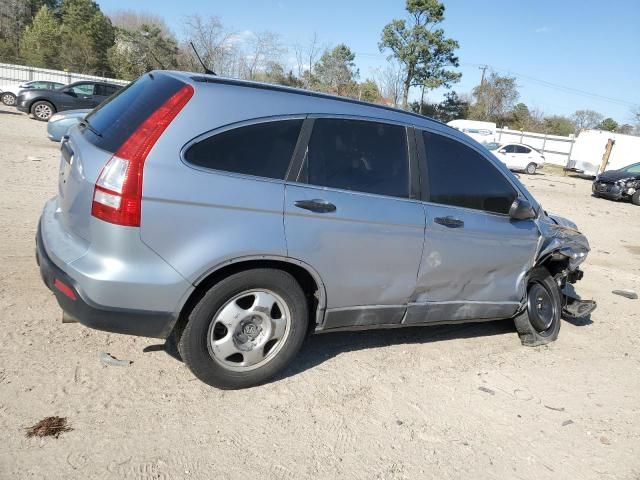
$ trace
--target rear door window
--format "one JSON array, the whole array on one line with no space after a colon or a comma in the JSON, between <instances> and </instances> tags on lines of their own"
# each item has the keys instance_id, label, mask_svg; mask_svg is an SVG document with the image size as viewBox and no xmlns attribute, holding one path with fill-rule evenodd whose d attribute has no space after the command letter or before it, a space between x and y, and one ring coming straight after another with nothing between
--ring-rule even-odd
<instances>
[{"instance_id":1,"label":"rear door window","mask_svg":"<svg viewBox=\"0 0 640 480\"><path fill-rule=\"evenodd\" d=\"M516 152L519 153L523 154L527 154L531 153L531 149L528 149L530 148L523 146L519 145L517 146L516 147Z\"/></svg>"},{"instance_id":2,"label":"rear door window","mask_svg":"<svg viewBox=\"0 0 640 480\"><path fill-rule=\"evenodd\" d=\"M191 146L185 154L185 160L190 163L201 167L237 173L277 179L284 179L287 170L296 145L303 121L302 119L291 119L266 122L248 125L225 131L207 138Z\"/></svg>"},{"instance_id":3,"label":"rear door window","mask_svg":"<svg viewBox=\"0 0 640 480\"><path fill-rule=\"evenodd\" d=\"M327 118L315 119L312 135L308 145L308 151L303 180L314 185L405 198L409 198L409 166L406 135L406 130L403 126L367 121Z\"/></svg>"},{"instance_id":4,"label":"rear door window","mask_svg":"<svg viewBox=\"0 0 640 480\"><path fill-rule=\"evenodd\" d=\"M429 200L434 203L474 209L507 215L511 206L517 195L516 190L499 170L487 159L473 149L458 141L445 136L423 131L422 136L424 141L427 158L427 171L429 190Z\"/></svg>"},{"instance_id":5,"label":"rear door window","mask_svg":"<svg viewBox=\"0 0 640 480\"><path fill-rule=\"evenodd\" d=\"M79 96L90 96L94 94L94 89L95 85L87 83L88 84L79 84L72 87L71 90L74 93Z\"/></svg>"}]
</instances>

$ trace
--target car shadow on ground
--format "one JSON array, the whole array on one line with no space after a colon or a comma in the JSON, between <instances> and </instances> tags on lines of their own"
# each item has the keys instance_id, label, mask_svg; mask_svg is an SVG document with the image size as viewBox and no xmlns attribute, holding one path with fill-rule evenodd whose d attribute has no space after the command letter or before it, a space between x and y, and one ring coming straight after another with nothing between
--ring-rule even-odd
<instances>
[{"instance_id":1,"label":"car shadow on ground","mask_svg":"<svg viewBox=\"0 0 640 480\"><path fill-rule=\"evenodd\" d=\"M383 348L394 345L405 345L422 344L468 338L486 337L510 333L516 335L514 324L512 319L505 320L424 327L425 326L367 330L347 332L339 332L310 335L293 363L272 380L276 381L293 376L320 365L326 361L343 353L362 350ZM173 358L182 362L173 334L162 344L149 345L143 349L144 353L159 351L164 351ZM593 323L589 316L583 318L563 319L576 326L587 326Z\"/></svg>"},{"instance_id":2,"label":"car shadow on ground","mask_svg":"<svg viewBox=\"0 0 640 480\"><path fill-rule=\"evenodd\" d=\"M22 113L21 112L13 111L0 110L0 114L15 115L22 115Z\"/></svg>"},{"instance_id":3,"label":"car shadow on ground","mask_svg":"<svg viewBox=\"0 0 640 480\"><path fill-rule=\"evenodd\" d=\"M493 322L471 323L425 327L410 327L327 333L309 336L293 364L275 378L280 379L292 376L319 365L331 358L347 352L370 349L375 349L395 345L402 345L421 344L465 338L483 337L508 333L515 333L513 320L502 320ZM160 351L164 351L176 360L182 361L173 334L162 344L149 345L142 350L146 353Z\"/></svg>"}]
</instances>

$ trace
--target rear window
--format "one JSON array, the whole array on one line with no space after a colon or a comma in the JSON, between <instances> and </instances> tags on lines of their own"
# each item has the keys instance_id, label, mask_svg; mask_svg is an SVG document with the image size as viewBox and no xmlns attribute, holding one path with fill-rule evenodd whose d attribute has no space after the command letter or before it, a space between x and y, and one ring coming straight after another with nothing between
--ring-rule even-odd
<instances>
[{"instance_id":1,"label":"rear window","mask_svg":"<svg viewBox=\"0 0 640 480\"><path fill-rule=\"evenodd\" d=\"M91 129L87 128L82 131L95 146L114 153L149 116L184 85L184 83L167 75L157 75L146 74L120 91L88 115L85 120L91 125Z\"/></svg>"}]
</instances>

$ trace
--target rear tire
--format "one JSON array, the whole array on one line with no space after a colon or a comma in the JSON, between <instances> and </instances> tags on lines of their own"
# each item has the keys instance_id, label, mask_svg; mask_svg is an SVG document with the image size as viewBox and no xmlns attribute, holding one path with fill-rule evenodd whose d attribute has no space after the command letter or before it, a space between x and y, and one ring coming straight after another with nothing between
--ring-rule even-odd
<instances>
[{"instance_id":1,"label":"rear tire","mask_svg":"<svg viewBox=\"0 0 640 480\"><path fill-rule=\"evenodd\" d=\"M526 168L526 173L530 175L532 175L536 173L537 166L536 164L532 162L533 163L528 164Z\"/></svg>"},{"instance_id":2,"label":"rear tire","mask_svg":"<svg viewBox=\"0 0 640 480\"><path fill-rule=\"evenodd\" d=\"M14 106L16 103L17 98L14 94L9 92L6 92L1 94L0 99L4 105L10 106Z\"/></svg>"},{"instance_id":3,"label":"rear tire","mask_svg":"<svg viewBox=\"0 0 640 480\"><path fill-rule=\"evenodd\" d=\"M547 344L557 339L559 333L561 322L562 302L558 286L547 269L543 267L536 267L530 272L527 282L527 309L514 319L517 332L523 345L528 346L537 346Z\"/></svg>"},{"instance_id":4,"label":"rear tire","mask_svg":"<svg viewBox=\"0 0 640 480\"><path fill-rule=\"evenodd\" d=\"M308 305L301 287L289 273L273 269L255 269L234 274L211 287L193 309L189 315L187 323L178 340L178 346L181 357L196 377L209 385L223 389L240 389L264 383L288 365L297 354L305 338L308 325Z\"/></svg>"},{"instance_id":5,"label":"rear tire","mask_svg":"<svg viewBox=\"0 0 640 480\"><path fill-rule=\"evenodd\" d=\"M631 200L634 205L640 206L640 191L639 189L631 198Z\"/></svg>"},{"instance_id":6,"label":"rear tire","mask_svg":"<svg viewBox=\"0 0 640 480\"><path fill-rule=\"evenodd\" d=\"M33 104L31 108L31 112L36 119L40 121L48 121L55 112L55 108L50 102L44 101L38 101Z\"/></svg>"}]
</instances>

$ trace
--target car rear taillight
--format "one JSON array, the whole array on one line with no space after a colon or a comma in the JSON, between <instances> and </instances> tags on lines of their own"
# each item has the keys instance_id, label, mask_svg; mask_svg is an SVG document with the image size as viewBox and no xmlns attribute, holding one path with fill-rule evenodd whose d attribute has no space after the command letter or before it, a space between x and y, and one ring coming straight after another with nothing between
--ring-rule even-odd
<instances>
[{"instance_id":1,"label":"car rear taillight","mask_svg":"<svg viewBox=\"0 0 640 480\"><path fill-rule=\"evenodd\" d=\"M193 95L194 91L192 86L186 84L172 96L146 119L117 150L114 155L103 168L95 184L92 206L92 215L101 220L118 225L140 227L143 171L144 163L148 154L160 136Z\"/></svg>"}]
</instances>

